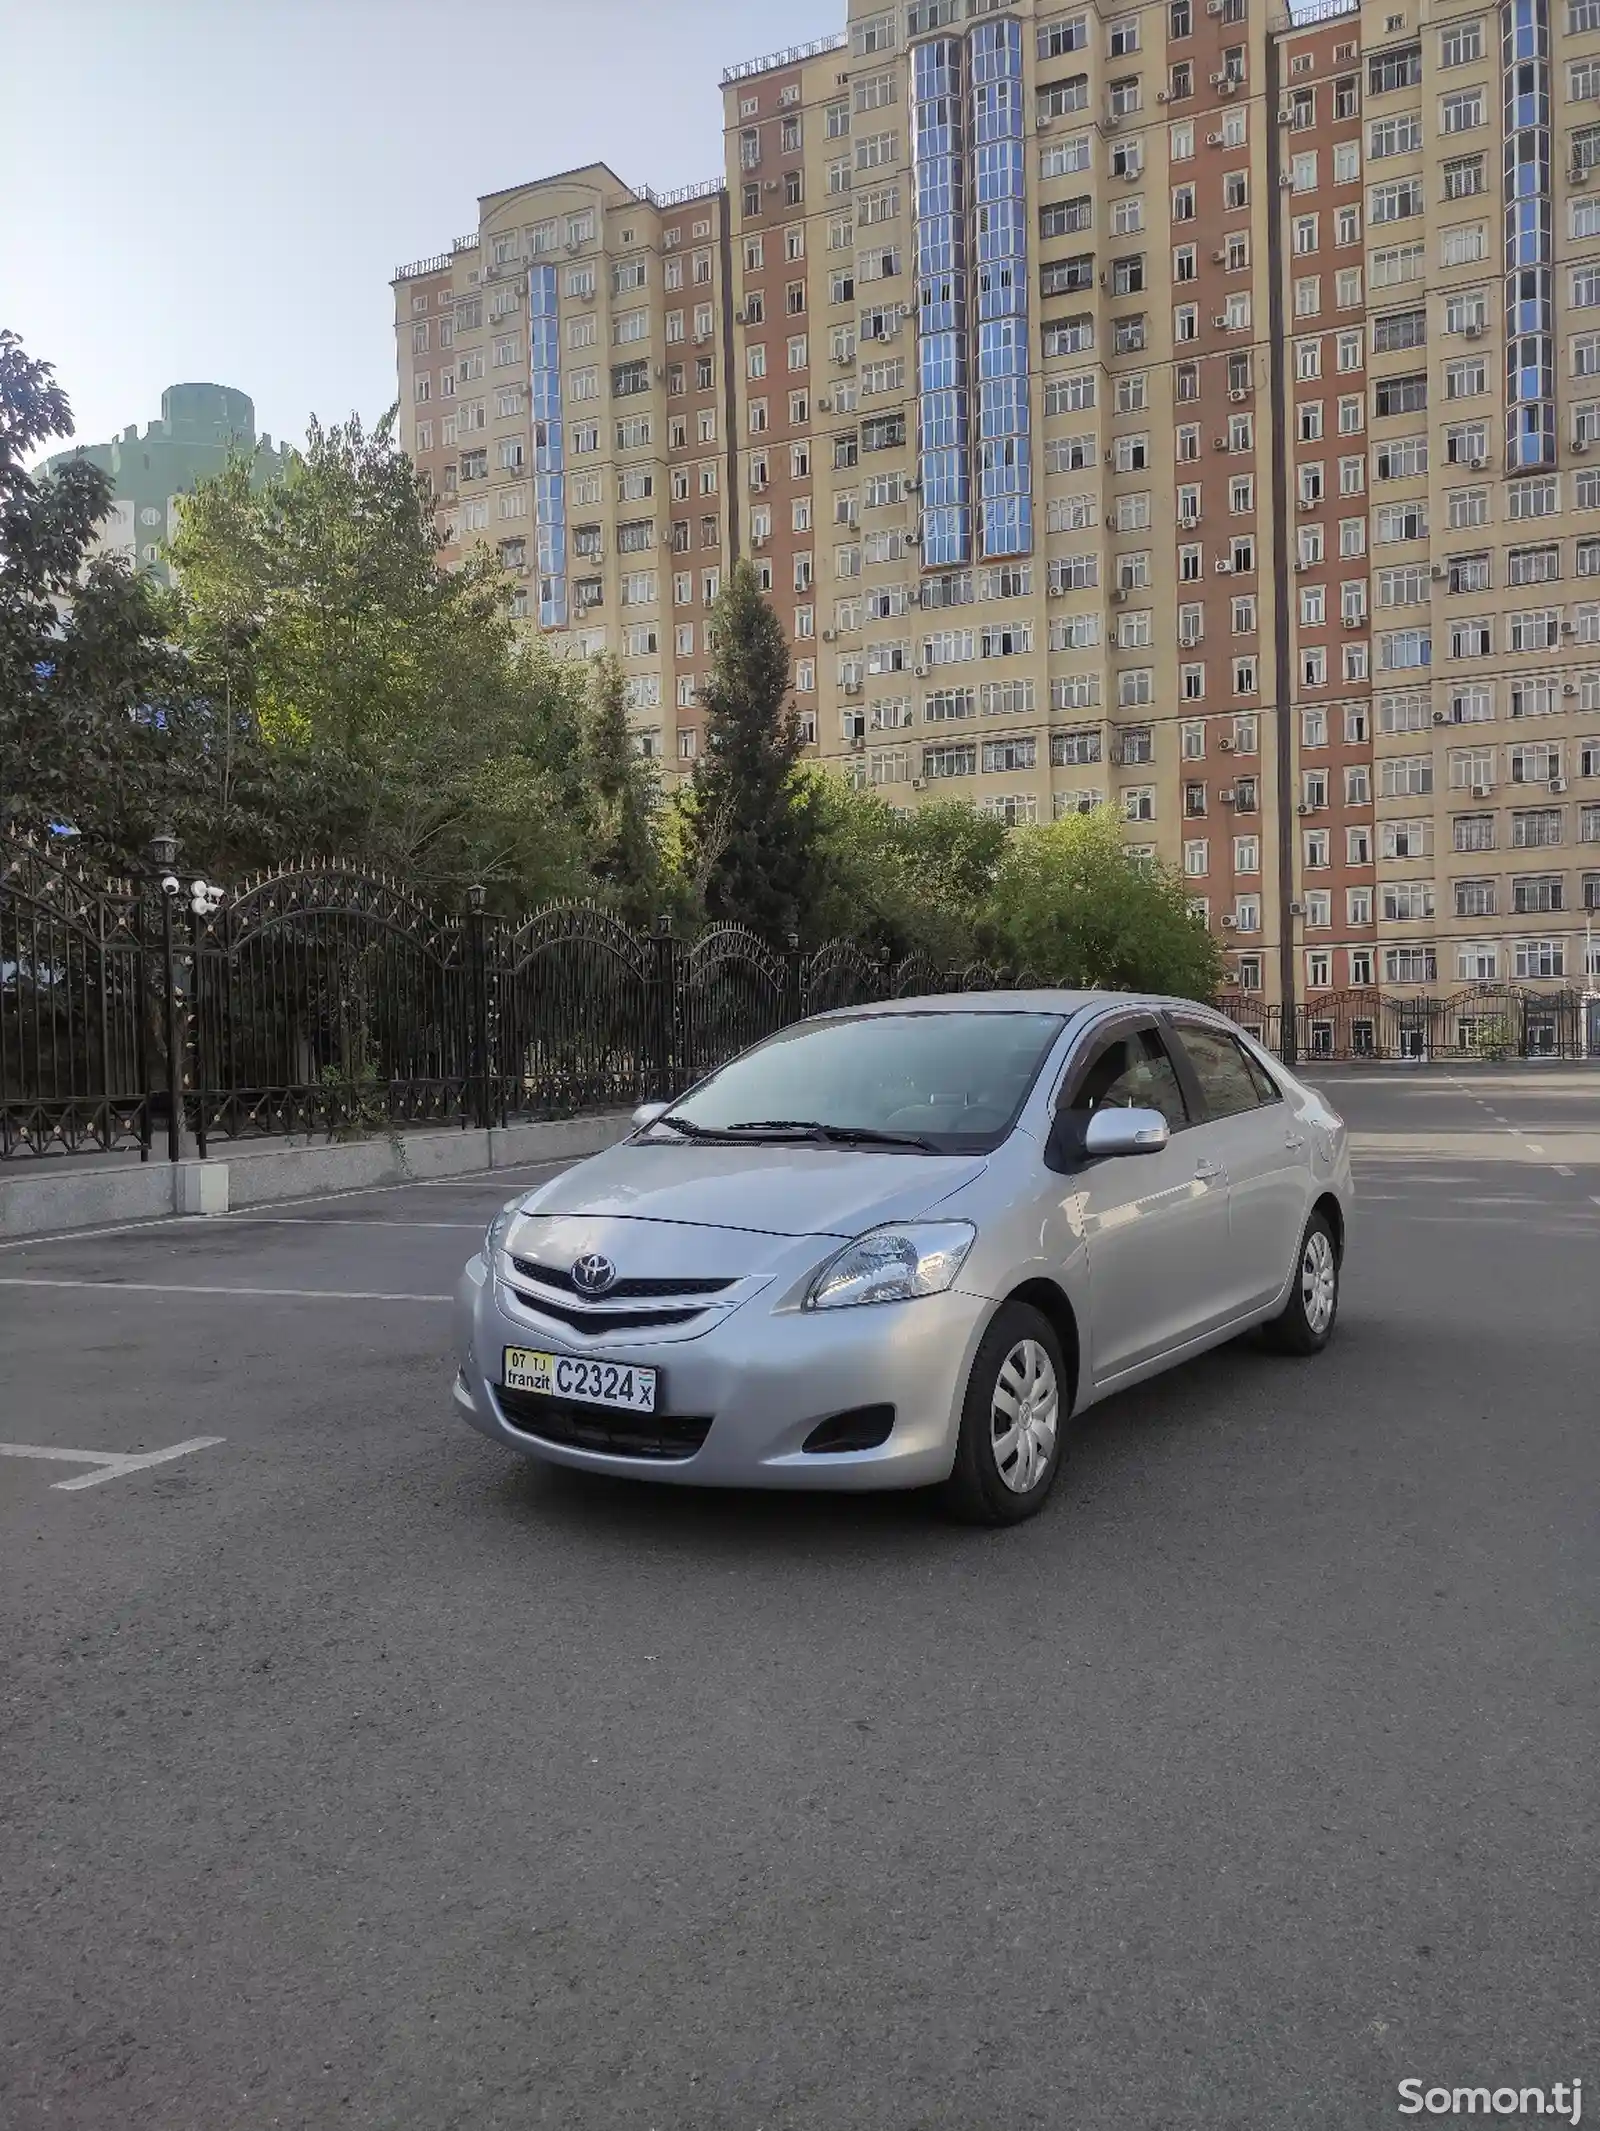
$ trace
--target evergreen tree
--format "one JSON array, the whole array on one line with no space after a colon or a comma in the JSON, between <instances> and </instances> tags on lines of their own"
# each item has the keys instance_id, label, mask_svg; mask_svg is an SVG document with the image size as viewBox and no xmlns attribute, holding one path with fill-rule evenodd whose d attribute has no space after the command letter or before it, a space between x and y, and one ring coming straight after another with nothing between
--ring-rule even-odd
<instances>
[{"instance_id":1,"label":"evergreen tree","mask_svg":"<svg viewBox=\"0 0 1600 2131\"><path fill-rule=\"evenodd\" d=\"M595 820L588 867L619 912L637 923L647 923L658 906L661 868L656 830L660 790L652 764L638 752L628 722L623 671L615 656L604 656L593 661L590 694L585 708L583 767Z\"/></svg>"},{"instance_id":2,"label":"evergreen tree","mask_svg":"<svg viewBox=\"0 0 1600 2131\"><path fill-rule=\"evenodd\" d=\"M809 912L818 826L816 797L797 771L803 748L800 723L789 697L790 649L778 618L760 591L754 567L747 561L736 562L713 611L714 656L711 676L702 693L707 712L705 752L696 766L687 824L692 872L710 916L746 923L769 938L803 930Z\"/></svg>"}]
</instances>

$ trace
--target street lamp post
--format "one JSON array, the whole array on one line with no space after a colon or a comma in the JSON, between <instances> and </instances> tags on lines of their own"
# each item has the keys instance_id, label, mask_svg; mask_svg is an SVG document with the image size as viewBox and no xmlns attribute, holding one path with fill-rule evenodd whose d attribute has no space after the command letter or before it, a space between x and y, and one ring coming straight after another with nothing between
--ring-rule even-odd
<instances>
[{"instance_id":1,"label":"street lamp post","mask_svg":"<svg viewBox=\"0 0 1600 2131\"><path fill-rule=\"evenodd\" d=\"M177 874L178 838L169 830L152 837L150 851L160 896L162 919L162 957L168 1110L167 1147L169 1161L179 1161L182 1151L183 1105L183 1068L174 915L185 886ZM188 894L189 911L196 919L212 915L223 900L223 890L197 876L190 884Z\"/></svg>"},{"instance_id":2,"label":"street lamp post","mask_svg":"<svg viewBox=\"0 0 1600 2131\"><path fill-rule=\"evenodd\" d=\"M153 837L150 848L159 883L162 925L162 953L167 1094L168 1098L167 1149L169 1162L177 1163L181 1154L182 1069L179 1052L177 996L173 922L174 904L182 886L174 870L178 849L177 837L169 830Z\"/></svg>"}]
</instances>

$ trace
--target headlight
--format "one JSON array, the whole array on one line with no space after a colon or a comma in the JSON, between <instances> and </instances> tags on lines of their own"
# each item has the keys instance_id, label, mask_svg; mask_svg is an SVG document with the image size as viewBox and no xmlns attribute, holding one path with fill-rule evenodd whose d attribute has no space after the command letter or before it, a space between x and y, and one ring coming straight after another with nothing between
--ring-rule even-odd
<instances>
[{"instance_id":1,"label":"headlight","mask_svg":"<svg viewBox=\"0 0 1600 2131\"><path fill-rule=\"evenodd\" d=\"M483 1246L483 1253L486 1263L493 1269L497 1253L504 1249L511 1226L521 1210L522 1202L520 1198L509 1202L496 1214L488 1227Z\"/></svg>"},{"instance_id":2,"label":"headlight","mask_svg":"<svg viewBox=\"0 0 1600 2131\"><path fill-rule=\"evenodd\" d=\"M868 1232L846 1246L818 1272L807 1295L806 1308L822 1309L904 1300L942 1292L950 1287L977 1236L974 1228L964 1221L890 1226Z\"/></svg>"}]
</instances>

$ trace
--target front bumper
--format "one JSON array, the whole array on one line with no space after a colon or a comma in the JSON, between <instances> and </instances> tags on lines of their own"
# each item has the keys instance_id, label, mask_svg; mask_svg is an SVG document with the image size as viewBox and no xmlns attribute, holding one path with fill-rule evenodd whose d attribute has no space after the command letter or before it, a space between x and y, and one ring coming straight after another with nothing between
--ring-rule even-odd
<instances>
[{"instance_id":1,"label":"front bumper","mask_svg":"<svg viewBox=\"0 0 1600 2131\"><path fill-rule=\"evenodd\" d=\"M857 1307L828 1313L773 1309L761 1294L693 1340L607 1339L604 1345L551 1330L537 1339L555 1349L658 1369L660 1407L669 1414L712 1416L703 1445L686 1459L628 1457L546 1441L509 1422L496 1396L504 1346L535 1344L529 1323L502 1310L481 1256L467 1266L456 1295L457 1406L474 1427L511 1450L560 1465L681 1485L859 1490L918 1487L948 1478L972 1359L995 1303L957 1290L896 1304ZM895 1423L886 1441L872 1450L807 1454L801 1446L816 1424L839 1412L879 1403L895 1407Z\"/></svg>"}]
</instances>

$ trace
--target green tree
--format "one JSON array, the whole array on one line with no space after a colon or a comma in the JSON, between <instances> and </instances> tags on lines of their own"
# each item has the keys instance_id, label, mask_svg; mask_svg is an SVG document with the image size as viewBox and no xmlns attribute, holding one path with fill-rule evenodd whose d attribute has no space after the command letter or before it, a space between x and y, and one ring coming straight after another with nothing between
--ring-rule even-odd
<instances>
[{"instance_id":1,"label":"green tree","mask_svg":"<svg viewBox=\"0 0 1600 2131\"><path fill-rule=\"evenodd\" d=\"M182 584L181 639L210 702L226 706L228 729L262 745L297 828L295 843L394 870L424 892L449 893L482 879L500 908L584 890L592 884L585 857L593 826L583 766L587 674L519 636L509 616L506 580L485 553L457 572L439 568L431 491L391 440L392 410L369 436L358 419L329 428L312 419L306 449L281 477L254 491L241 461L189 499L170 551ZM228 820L222 840L237 854L255 840L256 824Z\"/></svg>"},{"instance_id":2,"label":"green tree","mask_svg":"<svg viewBox=\"0 0 1600 2131\"><path fill-rule=\"evenodd\" d=\"M1057 984L1156 991L1205 1000L1215 995L1223 972L1220 951L1203 923L1189 912L1182 878L1166 868L1128 856L1119 823L1107 808L1069 816L1056 823L1013 831L999 867L985 916L997 950L1013 963Z\"/></svg>"},{"instance_id":3,"label":"green tree","mask_svg":"<svg viewBox=\"0 0 1600 2131\"><path fill-rule=\"evenodd\" d=\"M661 894L661 859L658 841L659 785L652 764L639 754L628 722L623 671L614 655L592 661L590 692L585 714L583 763L593 816L589 861L590 870L617 909L635 922L646 922L653 915Z\"/></svg>"},{"instance_id":4,"label":"green tree","mask_svg":"<svg viewBox=\"0 0 1600 2131\"><path fill-rule=\"evenodd\" d=\"M919 950L941 963L969 960L975 952L976 926L1008 837L1002 823L958 801L939 802L902 816L871 789L856 789L823 769L809 770L818 824L808 936L852 936L897 958Z\"/></svg>"},{"instance_id":5,"label":"green tree","mask_svg":"<svg viewBox=\"0 0 1600 2131\"><path fill-rule=\"evenodd\" d=\"M683 808L685 850L692 890L713 917L738 920L772 937L802 930L812 892L819 825L815 790L797 771L804 741L789 693L790 649L779 620L761 593L753 565L736 562L712 613L715 647L711 675L702 693L707 712L706 745Z\"/></svg>"},{"instance_id":6,"label":"green tree","mask_svg":"<svg viewBox=\"0 0 1600 2131\"><path fill-rule=\"evenodd\" d=\"M111 505L107 476L86 459L69 460L54 477L35 478L24 469L24 456L49 438L73 434L71 409L48 364L28 357L15 333L0 332L0 827L43 835L62 824L74 828L97 858L121 869L137 859L160 817L203 779L210 736L185 664L167 644L173 604L158 586L131 573L119 558L89 556L97 527Z\"/></svg>"}]
</instances>

